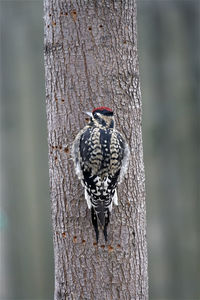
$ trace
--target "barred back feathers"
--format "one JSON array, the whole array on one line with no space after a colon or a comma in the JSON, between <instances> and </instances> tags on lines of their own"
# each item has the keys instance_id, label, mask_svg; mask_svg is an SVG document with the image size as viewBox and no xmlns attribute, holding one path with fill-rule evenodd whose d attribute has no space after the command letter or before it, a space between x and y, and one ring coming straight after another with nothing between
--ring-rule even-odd
<instances>
[{"instance_id":1,"label":"barred back feathers","mask_svg":"<svg viewBox=\"0 0 200 300\"><path fill-rule=\"evenodd\" d=\"M96 233L96 239L98 243L99 234L98 225L103 229L105 239L107 242L107 228L113 203L118 206L117 186L122 180L128 168L129 154L129 148L123 136L115 128L113 112L109 107L98 107L91 112L93 113L87 113L90 117L89 123L79 132L74 141L72 148L72 155L76 172L77 175L85 189L85 197L89 209L91 209L92 222Z\"/></svg>"}]
</instances>

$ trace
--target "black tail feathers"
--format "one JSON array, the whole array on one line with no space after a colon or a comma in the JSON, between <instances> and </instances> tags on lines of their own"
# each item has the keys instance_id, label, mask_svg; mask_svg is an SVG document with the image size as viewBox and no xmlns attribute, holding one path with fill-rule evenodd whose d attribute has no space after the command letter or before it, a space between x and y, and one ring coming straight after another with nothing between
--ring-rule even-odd
<instances>
[{"instance_id":1,"label":"black tail feathers","mask_svg":"<svg viewBox=\"0 0 200 300\"><path fill-rule=\"evenodd\" d=\"M96 235L96 240L98 244L99 233L98 226L97 216L95 211L92 205L91 210L92 224L93 224Z\"/></svg>"},{"instance_id":2,"label":"black tail feathers","mask_svg":"<svg viewBox=\"0 0 200 300\"><path fill-rule=\"evenodd\" d=\"M107 241L107 227L109 223L110 215L109 209L108 208L104 209L106 208L101 209L95 208L92 206L91 210L92 224L93 224L96 235L96 240L98 244L99 233L98 226L98 219L101 227L102 227L104 235L105 241Z\"/></svg>"}]
</instances>

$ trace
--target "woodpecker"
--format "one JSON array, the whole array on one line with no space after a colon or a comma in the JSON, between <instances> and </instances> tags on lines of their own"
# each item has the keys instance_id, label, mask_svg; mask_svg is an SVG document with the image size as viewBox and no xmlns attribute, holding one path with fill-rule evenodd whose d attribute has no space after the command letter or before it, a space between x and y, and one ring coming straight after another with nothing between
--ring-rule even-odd
<instances>
[{"instance_id":1,"label":"woodpecker","mask_svg":"<svg viewBox=\"0 0 200 300\"><path fill-rule=\"evenodd\" d=\"M115 129L115 125L113 111L107 107L97 107L92 112L87 112L90 118L88 124L79 132L74 141L72 147L72 155L76 173L82 184L85 189L85 197L88 207L91 211L92 222L96 235L97 243L99 236L98 224L102 229L104 234L105 241L107 241L107 226L108 226L113 203L118 206L117 186L122 180L128 168L129 154L130 153L128 145L120 132Z\"/></svg>"}]
</instances>

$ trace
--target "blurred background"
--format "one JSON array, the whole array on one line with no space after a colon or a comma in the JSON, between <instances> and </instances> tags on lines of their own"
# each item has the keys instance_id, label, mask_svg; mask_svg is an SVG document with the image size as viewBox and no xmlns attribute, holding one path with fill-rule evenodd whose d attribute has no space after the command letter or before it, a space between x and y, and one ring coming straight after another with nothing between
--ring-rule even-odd
<instances>
[{"instance_id":1,"label":"blurred background","mask_svg":"<svg viewBox=\"0 0 200 300\"><path fill-rule=\"evenodd\" d=\"M138 0L138 39L143 107L143 126L144 156L146 172L148 239L150 294L150 300L200 300L200 210L199 191L200 149L199 145L200 91L199 85L200 65L200 0ZM1 30L0 53L0 214L0 300L53 300L53 250L51 230L50 204L48 186L48 169L43 52L43 2L39 0L26 0L4 1L0 0L0 26Z\"/></svg>"}]
</instances>

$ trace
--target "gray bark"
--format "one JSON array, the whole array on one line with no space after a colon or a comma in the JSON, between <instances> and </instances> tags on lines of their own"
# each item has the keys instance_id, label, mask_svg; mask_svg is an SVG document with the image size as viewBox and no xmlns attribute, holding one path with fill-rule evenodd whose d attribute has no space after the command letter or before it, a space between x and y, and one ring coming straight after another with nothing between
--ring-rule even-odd
<instances>
[{"instance_id":1,"label":"gray bark","mask_svg":"<svg viewBox=\"0 0 200 300\"><path fill-rule=\"evenodd\" d=\"M136 20L136 4L134 0L114 1L109 0L101 1L84 1L44 0L45 62L46 95L49 151L49 167L55 263L55 299L92 299L96 300L113 299L148 299L147 251L146 238L145 184L143 157L141 121L141 102L137 47ZM95 235L91 223L90 212L84 199L83 189L75 175L70 153L72 142L80 129L86 124L82 111L89 110L101 105L110 107L114 109L117 127L125 136L131 150L131 158L128 175L118 190L119 200L119 206L113 208L110 226L108 227L109 243L105 245L102 235L97 246L95 242Z\"/></svg>"}]
</instances>

